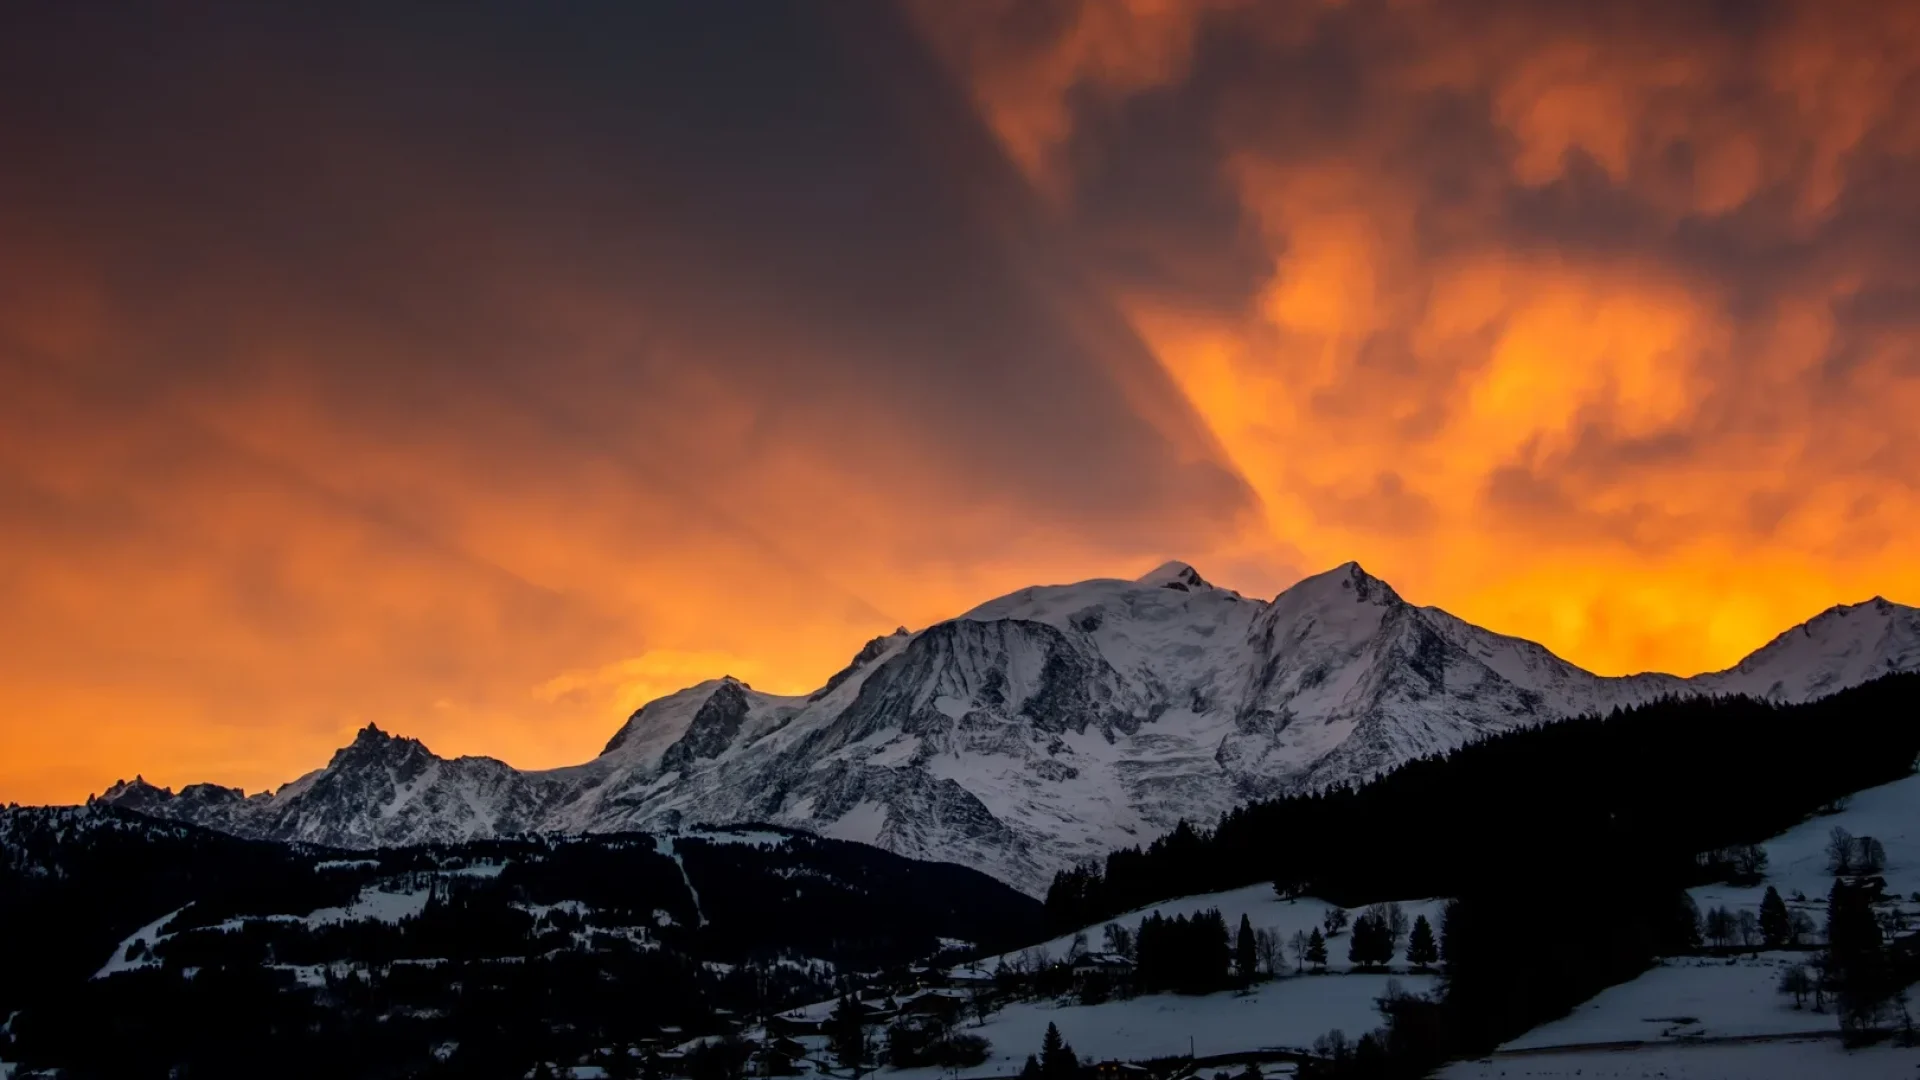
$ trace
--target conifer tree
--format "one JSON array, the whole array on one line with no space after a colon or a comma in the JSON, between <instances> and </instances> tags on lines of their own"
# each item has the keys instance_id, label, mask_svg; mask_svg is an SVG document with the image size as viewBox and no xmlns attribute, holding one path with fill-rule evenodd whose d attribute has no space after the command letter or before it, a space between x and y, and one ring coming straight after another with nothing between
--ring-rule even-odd
<instances>
[{"instance_id":1,"label":"conifer tree","mask_svg":"<svg viewBox=\"0 0 1920 1080\"><path fill-rule=\"evenodd\" d=\"M1235 954L1236 973L1242 981L1251 982L1256 977L1257 951L1255 935L1247 915L1243 913L1238 931Z\"/></svg>"},{"instance_id":2,"label":"conifer tree","mask_svg":"<svg viewBox=\"0 0 1920 1080\"><path fill-rule=\"evenodd\" d=\"M871 1059L871 1042L865 1029L866 1019L865 1012L850 993L842 997L828 1021L829 1033L837 1059L841 1065L852 1070L858 1076Z\"/></svg>"},{"instance_id":3,"label":"conifer tree","mask_svg":"<svg viewBox=\"0 0 1920 1080\"><path fill-rule=\"evenodd\" d=\"M1036 1055L1029 1054L1020 1074L1019 1080L1042 1080L1041 1066Z\"/></svg>"},{"instance_id":4,"label":"conifer tree","mask_svg":"<svg viewBox=\"0 0 1920 1080\"><path fill-rule=\"evenodd\" d=\"M1790 913L1775 887L1769 885L1759 907L1759 927L1764 944L1771 948L1786 944L1792 935L1792 930Z\"/></svg>"},{"instance_id":5,"label":"conifer tree","mask_svg":"<svg viewBox=\"0 0 1920 1080\"><path fill-rule=\"evenodd\" d=\"M1327 962L1328 956L1325 940L1317 926L1312 931L1309 937L1306 956L1308 962L1318 969L1324 969Z\"/></svg>"},{"instance_id":6,"label":"conifer tree","mask_svg":"<svg viewBox=\"0 0 1920 1080\"><path fill-rule=\"evenodd\" d=\"M1411 931L1407 953L1408 962L1417 967L1431 967L1440 957L1431 924L1424 914L1416 918Z\"/></svg>"},{"instance_id":7,"label":"conifer tree","mask_svg":"<svg viewBox=\"0 0 1920 1080\"><path fill-rule=\"evenodd\" d=\"M1390 926L1380 914L1368 911L1353 922L1348 957L1355 966L1378 967L1387 964L1391 959L1393 950Z\"/></svg>"},{"instance_id":8,"label":"conifer tree","mask_svg":"<svg viewBox=\"0 0 1920 1080\"><path fill-rule=\"evenodd\" d=\"M1070 1044L1066 1043L1055 1025L1050 1022L1044 1035L1040 1061L1040 1074L1044 1080L1071 1080L1079 1073L1079 1061Z\"/></svg>"},{"instance_id":9,"label":"conifer tree","mask_svg":"<svg viewBox=\"0 0 1920 1080\"><path fill-rule=\"evenodd\" d=\"M1836 879L1829 893L1825 968L1840 1006L1842 1030L1855 1031L1872 1026L1889 997L1897 990L1868 890Z\"/></svg>"}]
</instances>

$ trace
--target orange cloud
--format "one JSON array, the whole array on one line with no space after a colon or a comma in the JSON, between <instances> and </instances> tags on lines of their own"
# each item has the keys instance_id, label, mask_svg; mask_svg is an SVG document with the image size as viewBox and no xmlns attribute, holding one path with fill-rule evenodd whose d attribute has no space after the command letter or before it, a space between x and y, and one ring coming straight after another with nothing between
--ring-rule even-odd
<instances>
[{"instance_id":1,"label":"orange cloud","mask_svg":"<svg viewBox=\"0 0 1920 1080\"><path fill-rule=\"evenodd\" d=\"M1192 559L1214 580L1268 594L1302 573L1356 557L1409 594L1605 671L1716 668L1827 604L1877 593L1920 601L1909 538L1920 523L1920 206L1920 16L1897 4L1045 2L910 5L907 26L879 12L850 39L769 7L743 28L636 6L610 26L556 11L477 19L457 35L370 13L363 25L260 10L220 28L68 21L0 39L0 96L35 110L1 132L0 250L0 799L76 799L122 775L267 787L311 767L368 720L423 737L434 749L550 766L589 756L640 698L728 672L775 691L814 687L873 635L951 615L1001 590Z\"/></svg>"},{"instance_id":2,"label":"orange cloud","mask_svg":"<svg viewBox=\"0 0 1920 1080\"><path fill-rule=\"evenodd\" d=\"M1022 46L1038 76L1021 85L973 60L992 49L943 50L983 96L1016 160L1076 162L1066 213L1098 206L1179 127L1207 132L1205 158L1184 171L1226 185L1268 258L1238 298L1123 287L1126 310L1264 502L1263 532L1317 565L1357 556L1420 599L1548 645L1597 671L1722 667L1825 604L1881 593L1920 599L1920 577L1899 538L1920 523L1914 488L1920 453L1907 418L1920 385L1920 323L1890 313L1918 297L1920 214L1900 192L1919 182L1920 45L1914 12L1894 5L1792 5L1717 13L1635 4L1300 4L1231 9L1188 4L1181 32L1161 38L1177 57L1128 82L1100 76L1070 33ZM1054 114L1052 150L997 117ZM1203 203L1206 187L1162 193Z\"/></svg>"}]
</instances>

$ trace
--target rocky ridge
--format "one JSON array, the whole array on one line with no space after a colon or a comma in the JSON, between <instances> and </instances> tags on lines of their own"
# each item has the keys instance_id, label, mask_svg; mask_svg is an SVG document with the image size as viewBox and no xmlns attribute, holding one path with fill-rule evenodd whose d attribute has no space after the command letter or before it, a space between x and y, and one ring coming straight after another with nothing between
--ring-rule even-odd
<instances>
[{"instance_id":1,"label":"rocky ridge","mask_svg":"<svg viewBox=\"0 0 1920 1080\"><path fill-rule=\"evenodd\" d=\"M1653 673L1615 678L1587 673L1534 643L1486 631L1436 608L1415 606L1352 562L1307 579L1266 602L1212 585L1186 564L1170 563L1141 578L1025 588L926 629L877 637L821 689L807 696L766 695L731 677L704 682L636 710L594 761L562 769L522 772L489 757L445 758L370 725L323 768L266 795L196 784L176 794L139 782L117 784L100 799L246 836L370 848L538 831L578 833L766 821L977 868L1036 894L1060 867L1157 835L1181 819L1207 821L1246 799L1323 785L1362 782L1399 763L1497 732L1675 694L1745 693L1790 702L1818 697L1893 671L1920 669L1920 611L1880 599L1834 608L1784 633L1728 671L1687 678Z\"/></svg>"}]
</instances>

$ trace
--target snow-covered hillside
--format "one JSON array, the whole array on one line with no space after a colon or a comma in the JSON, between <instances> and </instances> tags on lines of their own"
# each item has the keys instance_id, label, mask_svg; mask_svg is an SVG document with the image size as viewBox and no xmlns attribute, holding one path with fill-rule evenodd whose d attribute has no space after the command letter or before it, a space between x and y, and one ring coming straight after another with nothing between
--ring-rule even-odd
<instances>
[{"instance_id":1,"label":"snow-covered hillside","mask_svg":"<svg viewBox=\"0 0 1920 1080\"><path fill-rule=\"evenodd\" d=\"M1920 894L1920 773L1856 793L1839 812L1815 817L1762 844L1769 857L1763 882L1747 887L1720 884L1697 887L1690 892L1702 911L1719 906L1757 911L1766 889L1773 886L1793 906L1799 906L1794 897L1805 896L1809 912L1817 919L1823 917L1825 899L1834 879L1825 850L1833 830L1840 827L1856 837L1872 837L1880 842L1885 851L1884 877L1889 895L1907 897Z\"/></svg>"},{"instance_id":2,"label":"snow-covered hillside","mask_svg":"<svg viewBox=\"0 0 1920 1080\"><path fill-rule=\"evenodd\" d=\"M1537 644L1482 630L1438 609L1408 604L1388 585L1349 562L1263 601L1212 585L1186 564L1170 563L1136 580L1105 579L1019 590L924 630L878 636L815 694L789 697L761 693L730 677L711 680L650 703L632 715L593 762L546 772L520 772L488 757L446 760L370 726L324 768L267 795L196 784L176 795L138 782L114 786L105 799L245 835L361 847L452 840L533 830L579 832L765 820L981 869L1037 894L1059 868L1155 837L1182 819L1207 821L1249 798L1366 779L1407 760L1499 732L1673 693L1748 692L1798 702L1890 672L1920 668L1920 611L1881 601L1833 609L1787 632L1730 671L1687 679L1655 674L1607 679L1571 665Z\"/></svg>"},{"instance_id":3,"label":"snow-covered hillside","mask_svg":"<svg viewBox=\"0 0 1920 1080\"><path fill-rule=\"evenodd\" d=\"M1202 996L1158 994L1085 1005L1038 1001L1011 1004L965 1032L986 1038L991 1044L990 1058L980 1065L955 1071L937 1068L889 1069L879 1074L887 1080L938 1080L940 1076L1001 1077L1018 1074L1027 1055L1036 1053L1049 1023L1054 1024L1079 1055L1097 1061L1138 1061L1181 1056L1193 1052L1202 1057L1261 1050L1306 1048L1335 1028L1356 1036L1382 1025L1376 1002L1392 989L1421 996L1432 991L1439 980L1431 975L1342 974L1294 977L1261 983L1246 993L1222 992Z\"/></svg>"},{"instance_id":4,"label":"snow-covered hillside","mask_svg":"<svg viewBox=\"0 0 1920 1080\"><path fill-rule=\"evenodd\" d=\"M1856 1050L1845 1050L1837 1039L1782 1039L1743 1043L1711 1043L1641 1047L1609 1047L1543 1055L1507 1056L1452 1065L1435 1075L1441 1080L1815 1080L1908 1080L1920 1069L1920 1049L1880 1046Z\"/></svg>"},{"instance_id":5,"label":"snow-covered hillside","mask_svg":"<svg viewBox=\"0 0 1920 1080\"><path fill-rule=\"evenodd\" d=\"M1727 958L1671 957L1633 980L1606 989L1560 1019L1542 1025L1507 1043L1489 1060L1453 1065L1439 1074L1448 1080L1477 1080L1484 1077L1633 1077L1756 1078L1829 1076L1837 1078L1911 1076L1920 1068L1920 1050L1882 1047L1850 1052L1841 1049L1836 1014L1798 1007L1777 989L1783 970L1810 961L1807 951L1781 950ZM1776 888L1791 909L1803 911L1819 923L1834 876L1825 850L1833 828L1880 841L1886 855L1887 910L1901 909L1910 920L1920 915L1920 905L1910 899L1920 888L1920 774L1856 793L1839 812L1812 818L1763 843L1769 859L1764 881L1752 886L1709 885L1690 890L1699 907L1757 910L1767 887Z\"/></svg>"},{"instance_id":6,"label":"snow-covered hillside","mask_svg":"<svg viewBox=\"0 0 1920 1080\"><path fill-rule=\"evenodd\" d=\"M1184 896L1149 905L1106 921L1136 930L1144 917L1155 912L1167 918L1188 917L1213 908L1220 911L1230 930L1236 928L1243 915L1254 929L1274 931L1285 942L1297 932L1309 932L1321 925L1324 914L1334 905L1311 897L1280 899L1269 884L1261 884L1216 892ZM1077 934L1085 935L1087 947L1099 950L1105 923L1060 936L1023 951L1057 960L1067 957ZM1441 899L1409 899L1399 903L1409 922L1423 916L1438 934L1446 901ZM1326 971L1345 972L1353 967L1347 959L1348 939L1342 935L1329 938ZM1018 954L982 958L965 969L955 969L956 976L969 971L991 972L1001 961L1014 962L1020 959ZM1391 967L1406 970L1404 955L1396 954ZM1361 914L1364 908L1346 909L1350 922Z\"/></svg>"}]
</instances>

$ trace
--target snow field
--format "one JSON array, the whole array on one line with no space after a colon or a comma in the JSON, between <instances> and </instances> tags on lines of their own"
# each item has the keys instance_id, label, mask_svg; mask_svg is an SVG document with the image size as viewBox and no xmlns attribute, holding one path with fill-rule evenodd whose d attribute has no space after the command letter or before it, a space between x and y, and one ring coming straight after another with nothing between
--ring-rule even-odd
<instances>
[{"instance_id":1,"label":"snow field","mask_svg":"<svg viewBox=\"0 0 1920 1080\"><path fill-rule=\"evenodd\" d=\"M1725 885L1708 885L1690 891L1704 913L1714 906L1757 910L1768 884L1774 886L1793 908L1800 906L1791 900L1796 891L1807 896L1806 910L1819 922L1824 919L1824 903L1833 880L1825 849L1833 828L1843 828L1857 837L1870 836L1881 842L1886 854L1885 878L1889 895L1908 897L1920 889L1920 775L1914 775L1856 793L1843 811L1807 820L1763 844L1769 858L1765 882L1748 888Z\"/></svg>"},{"instance_id":2,"label":"snow field","mask_svg":"<svg viewBox=\"0 0 1920 1080\"><path fill-rule=\"evenodd\" d=\"M1715 1080L1892 1080L1920 1075L1920 1050L1883 1046L1847 1052L1836 1038L1735 1044L1672 1045L1611 1051L1594 1051L1521 1057L1503 1057L1452 1064L1435 1075L1439 1080Z\"/></svg>"},{"instance_id":3,"label":"snow field","mask_svg":"<svg viewBox=\"0 0 1920 1080\"><path fill-rule=\"evenodd\" d=\"M1347 974L1293 977L1261 983L1248 993L1223 992L1204 996L1150 995L1092 1005L1062 1005L1051 1002L1023 1002L1008 1006L977 1027L964 1023L959 1030L987 1038L993 1044L987 1062L958 1072L960 1078L1017 1074L1029 1054L1037 1054L1048 1023L1053 1023L1081 1057L1097 1060L1140 1060L1188 1054L1189 1049L1201 1056L1270 1048L1305 1048L1335 1027L1355 1037L1382 1025L1375 1003L1395 982L1408 994L1425 994L1438 983L1433 976ZM904 1080L928 1080L957 1074L937 1068L883 1070L882 1076Z\"/></svg>"},{"instance_id":4,"label":"snow field","mask_svg":"<svg viewBox=\"0 0 1920 1080\"><path fill-rule=\"evenodd\" d=\"M1268 929L1278 934L1284 944L1297 932L1310 932L1319 926L1329 903L1310 897L1281 900L1267 883L1219 892L1179 897L1136 910L1084 929L1090 951L1103 950L1104 927L1108 921L1134 931L1146 916L1156 911L1165 917L1192 916L1210 908L1219 908L1232 938L1244 913L1255 930ZM1410 926L1421 915L1427 918L1438 940L1446 900L1440 899L1400 900ZM1328 971L1347 971L1352 967L1347 958L1350 935L1344 932L1327 940ZM1025 949L954 968L952 973L963 976L975 970L990 974L1002 959L1015 964ZM1064 960L1073 944L1073 934L1067 934L1033 947L1055 960ZM1394 961L1397 966L1405 967L1404 942ZM1350 920L1359 918L1365 907L1347 909ZM1290 950L1286 958L1290 970L1294 960Z\"/></svg>"},{"instance_id":5,"label":"snow field","mask_svg":"<svg viewBox=\"0 0 1920 1080\"><path fill-rule=\"evenodd\" d=\"M1671 957L1632 981L1606 989L1563 1018L1540 1026L1508 1044L1490 1061L1456 1065L1440 1075L1453 1080L1486 1077L1667 1077L1690 1080L1726 1078L1920 1076L1920 1051L1883 1049L1847 1054L1836 1042L1784 1040L1755 1044L1688 1044L1673 1040L1769 1038L1838 1030L1834 1013L1794 1008L1792 998L1776 991L1781 971L1812 958L1807 951L1772 951L1726 959ZM1845 810L1805 821L1764 843L1769 859L1765 881L1752 887L1708 885L1690 891L1703 913L1714 907L1756 911L1769 884L1778 890L1792 910L1804 911L1818 923L1824 919L1824 901L1833 880L1825 849L1833 827L1879 840L1887 852L1884 875L1890 896L1905 897L1920 889L1920 776L1912 776L1854 794ZM1611 1042L1652 1043L1644 1047L1512 1057L1505 1054L1549 1047ZM1920 905L1903 902L1893 905L1911 913Z\"/></svg>"},{"instance_id":6,"label":"snow field","mask_svg":"<svg viewBox=\"0 0 1920 1080\"><path fill-rule=\"evenodd\" d=\"M97 979L104 978L120 972L130 971L149 966L158 966L159 961L152 957L150 952L139 960L128 960L127 951L137 941L144 941L149 949L165 937L160 931L186 908L182 907L166 914L137 930L119 944L103 966L92 978Z\"/></svg>"},{"instance_id":7,"label":"snow field","mask_svg":"<svg viewBox=\"0 0 1920 1080\"><path fill-rule=\"evenodd\" d=\"M1589 1043L1660 1040L1664 1038L1727 1037L1792 1034L1838 1029L1833 1012L1814 1012L1811 1005L1795 1010L1792 998L1775 990L1782 970L1806 962L1811 954L1803 952L1764 952L1755 957L1742 956L1734 960L1686 957L1669 959L1630 982L1611 987L1576 1008L1571 1015L1536 1028L1501 1048L1507 1050Z\"/></svg>"}]
</instances>

